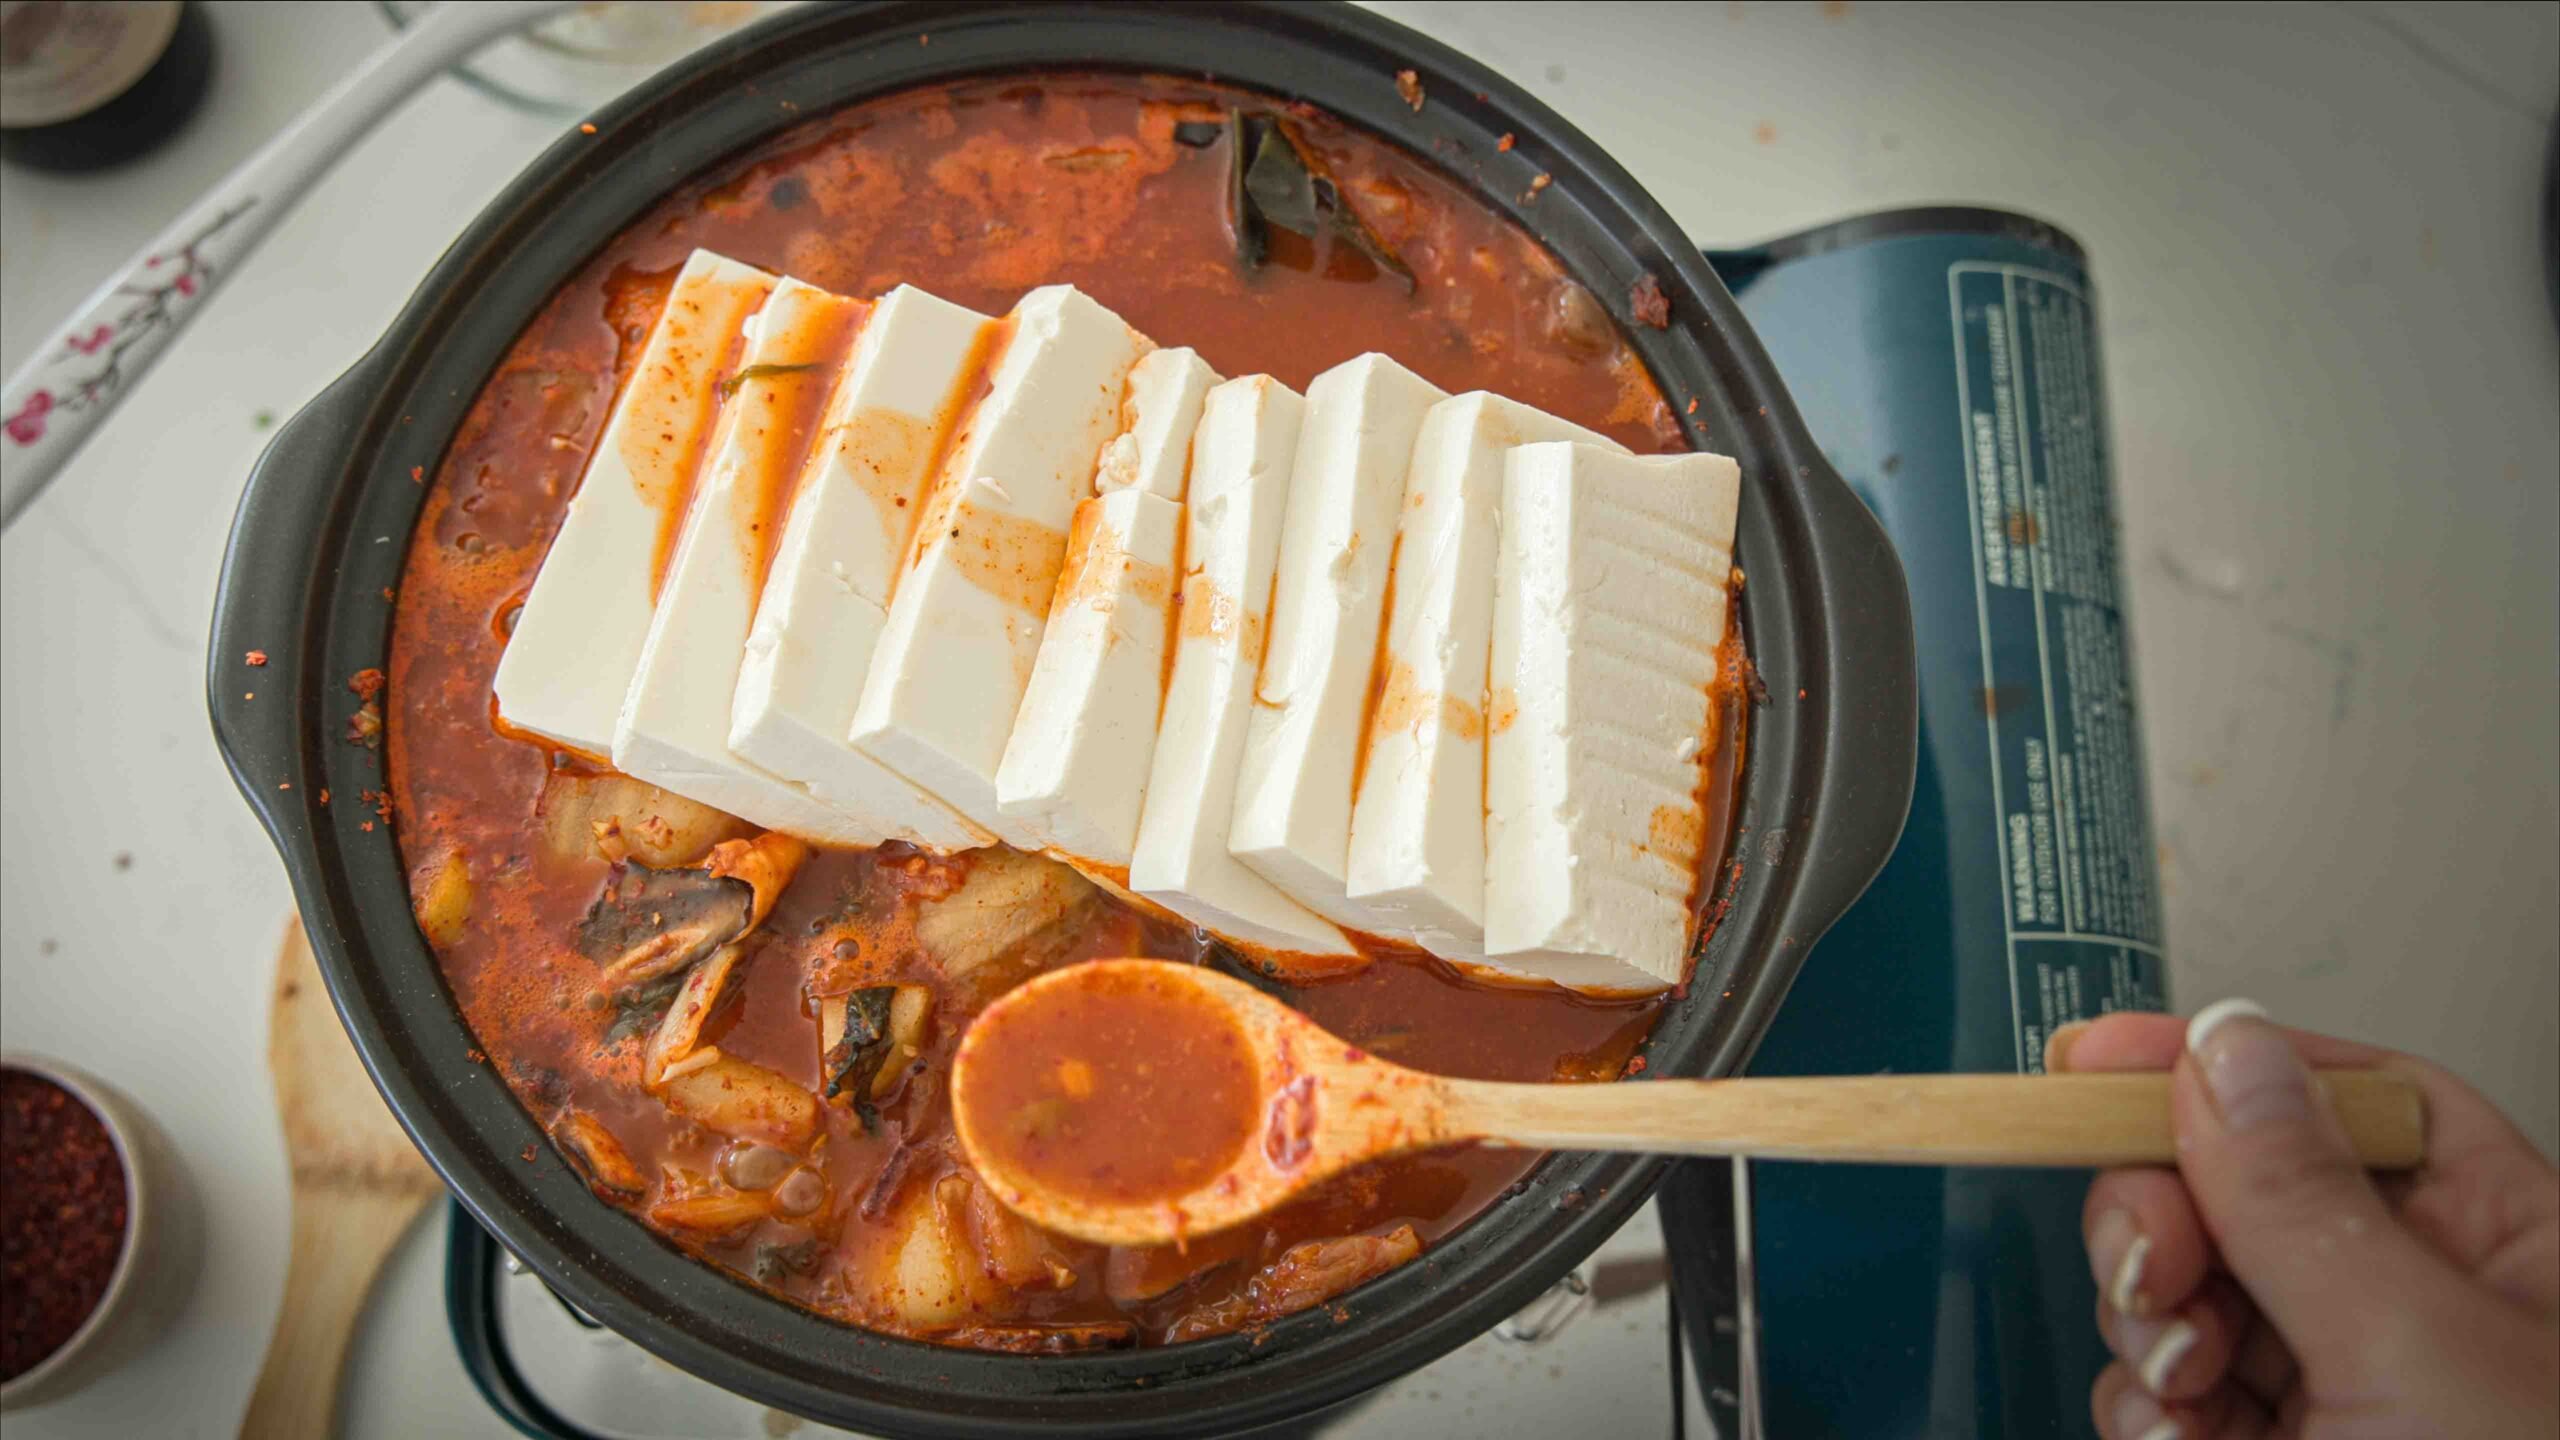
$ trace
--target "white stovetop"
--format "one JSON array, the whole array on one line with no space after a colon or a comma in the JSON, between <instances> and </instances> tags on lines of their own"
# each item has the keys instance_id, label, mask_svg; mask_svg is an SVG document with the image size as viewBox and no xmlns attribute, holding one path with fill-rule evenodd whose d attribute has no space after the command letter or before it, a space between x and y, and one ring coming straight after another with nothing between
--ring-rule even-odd
<instances>
[{"instance_id":1,"label":"white stovetop","mask_svg":"<svg viewBox=\"0 0 2560 1440\"><path fill-rule=\"evenodd\" d=\"M2480 7L1943 10L1876 6L1631 8L1394 4L1383 7L1518 77L1617 154L1705 243L1738 242L1889 204L1971 200L2041 213L2087 243L2100 295L2177 993L2186 1004L2246 991L2288 1019L2435 1053L2483 1084L2548 1148L2560 1139L2560 1076L2547 1030L2560 996L2560 372L2536 246L2537 190L2560 64L2560 10ZM11 1437L232 1434L280 1295L287 1230L285 1174L262 1063L267 978L288 895L279 867L209 743L200 678L217 554L241 484L268 431L371 343L459 225L554 133L444 80L368 138L227 282L190 333L0 546L0 1041L69 1058L135 1094L181 1144L214 1236L196 1297L163 1346L86 1395L9 1421ZM211 3L222 67L205 116L170 150L92 181L0 174L0 362L11 363L109 267L386 33L372 6ZM367 1319L350 1385L350 1434L505 1434L465 1387L441 1327L432 1227L421 1227Z\"/></svg>"}]
</instances>

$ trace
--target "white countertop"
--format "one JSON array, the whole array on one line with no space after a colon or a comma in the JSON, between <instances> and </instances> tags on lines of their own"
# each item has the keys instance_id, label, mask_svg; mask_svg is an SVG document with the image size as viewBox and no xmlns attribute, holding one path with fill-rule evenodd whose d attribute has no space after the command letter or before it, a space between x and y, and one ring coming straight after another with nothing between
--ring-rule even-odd
<instances>
[{"instance_id":1,"label":"white countertop","mask_svg":"<svg viewBox=\"0 0 2560 1440\"><path fill-rule=\"evenodd\" d=\"M1958 200L2034 211L2085 241L2098 287L2177 997L2185 1004L2247 992L2290 1021L2435 1054L2476 1080L2549 1149L2560 1141L2560 1077L2549 1035L2560 987L2560 373L2534 226L2560 53L2560 11L2548 6L2309 9L1574 7L1391 4L1383 7L1521 79L1616 154L1706 244L1741 242L1870 208ZM199 321L0 547L0 1042L69 1058L142 1100L183 1149L214 1236L196 1296L164 1345L89 1393L8 1422L13 1437L232 1434L281 1294L288 1199L262 1058L268 977L288 898L280 868L209 743L200 676L218 554L240 486L269 431L371 343L455 231L556 130L443 80L362 143L218 292ZM82 181L0 171L0 362L11 363L112 264L387 33L372 6L213 3L221 66L205 115L172 147L125 171ZM360 1339L349 1391L349 1434L506 1435L464 1383L443 1330L432 1225L400 1255Z\"/></svg>"}]
</instances>

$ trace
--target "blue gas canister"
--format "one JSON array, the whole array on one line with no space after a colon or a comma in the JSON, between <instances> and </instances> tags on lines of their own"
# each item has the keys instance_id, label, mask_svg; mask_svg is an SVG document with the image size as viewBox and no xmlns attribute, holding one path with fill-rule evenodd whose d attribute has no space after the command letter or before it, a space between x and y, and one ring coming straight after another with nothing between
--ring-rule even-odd
<instances>
[{"instance_id":1,"label":"blue gas canister","mask_svg":"<svg viewBox=\"0 0 2560 1440\"><path fill-rule=\"evenodd\" d=\"M2165 1005L2163 937L2142 751L2129 661L2095 313L2081 247L2052 227L2007 212L1935 208L1862 217L1711 259L1741 303L1826 454L1885 524L1907 573L1918 653L1920 729L1916 791L1900 846L1870 891L1813 951L1749 1069L1759 1075L2041 1071L2045 1038L2069 1020ZM2094 1288L2078 1238L2085 1173L1694 1162L1678 1168L1663 1195L1677 1286L1709 1412L1725 1435L1993 1437L2091 1434L2087 1388L2107 1358L2093 1328Z\"/></svg>"}]
</instances>

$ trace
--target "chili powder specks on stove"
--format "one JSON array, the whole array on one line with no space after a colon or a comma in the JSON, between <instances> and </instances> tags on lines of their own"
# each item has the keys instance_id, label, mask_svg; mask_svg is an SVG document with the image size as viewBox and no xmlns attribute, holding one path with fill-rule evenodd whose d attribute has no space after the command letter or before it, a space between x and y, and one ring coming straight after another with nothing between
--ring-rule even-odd
<instances>
[{"instance_id":1,"label":"chili powder specks on stove","mask_svg":"<svg viewBox=\"0 0 2560 1440\"><path fill-rule=\"evenodd\" d=\"M123 1162L102 1120L76 1096L51 1080L22 1069L0 1070L0 1283L0 1380L15 1379L61 1349L102 1300L124 1247L128 1221L128 1192Z\"/></svg>"}]
</instances>

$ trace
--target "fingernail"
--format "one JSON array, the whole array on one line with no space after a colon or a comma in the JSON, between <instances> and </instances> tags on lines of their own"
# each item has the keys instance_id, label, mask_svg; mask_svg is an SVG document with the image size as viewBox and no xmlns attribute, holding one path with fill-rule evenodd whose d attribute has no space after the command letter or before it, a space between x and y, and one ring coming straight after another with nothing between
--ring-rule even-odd
<instances>
[{"instance_id":1,"label":"fingernail","mask_svg":"<svg viewBox=\"0 0 2560 1440\"><path fill-rule=\"evenodd\" d=\"M2157 1399L2145 1390L2128 1387L2119 1397L2114 1407L2112 1432L2119 1437L2130 1437L2134 1440L2178 1440L2181 1430L2177 1423L2166 1415Z\"/></svg>"},{"instance_id":2,"label":"fingernail","mask_svg":"<svg viewBox=\"0 0 2560 1440\"><path fill-rule=\"evenodd\" d=\"M2201 1053L2208 1038L2227 1021L2244 1017L2262 1020L2268 1018L2265 1009L2254 1001L2241 997L2231 997L2211 1003L2200 1011L2191 1019L2184 1039L2189 1052Z\"/></svg>"},{"instance_id":3,"label":"fingernail","mask_svg":"<svg viewBox=\"0 0 2560 1440\"><path fill-rule=\"evenodd\" d=\"M2142 1385L2154 1395L2164 1394L2167 1383L2175 1368L2201 1339L2198 1328L2183 1318L2171 1323L2146 1351L2136 1367Z\"/></svg>"},{"instance_id":4,"label":"fingernail","mask_svg":"<svg viewBox=\"0 0 2560 1440\"><path fill-rule=\"evenodd\" d=\"M2120 1313L2139 1316L2145 1303L2139 1288L2151 1243L2149 1237L2141 1233L2128 1211L2111 1208L2100 1215L2090 1228L2089 1245L2093 1273L2104 1285L2109 1304Z\"/></svg>"},{"instance_id":5,"label":"fingernail","mask_svg":"<svg viewBox=\"0 0 2560 1440\"><path fill-rule=\"evenodd\" d=\"M2066 1069L2069 1050L2086 1031L2089 1021L2074 1021L2056 1029L2047 1038L2043 1052L2043 1070L2048 1073L2061 1073Z\"/></svg>"},{"instance_id":6,"label":"fingernail","mask_svg":"<svg viewBox=\"0 0 2560 1440\"><path fill-rule=\"evenodd\" d=\"M2284 1035L2267 1020L2265 1009L2250 1001L2233 997L2208 1006L2193 1018L2187 1032L2187 1048L2195 1056L2217 1111L2229 1129L2242 1132L2267 1124L2295 1121L2310 1113L2313 1102L2309 1073Z\"/></svg>"}]
</instances>

